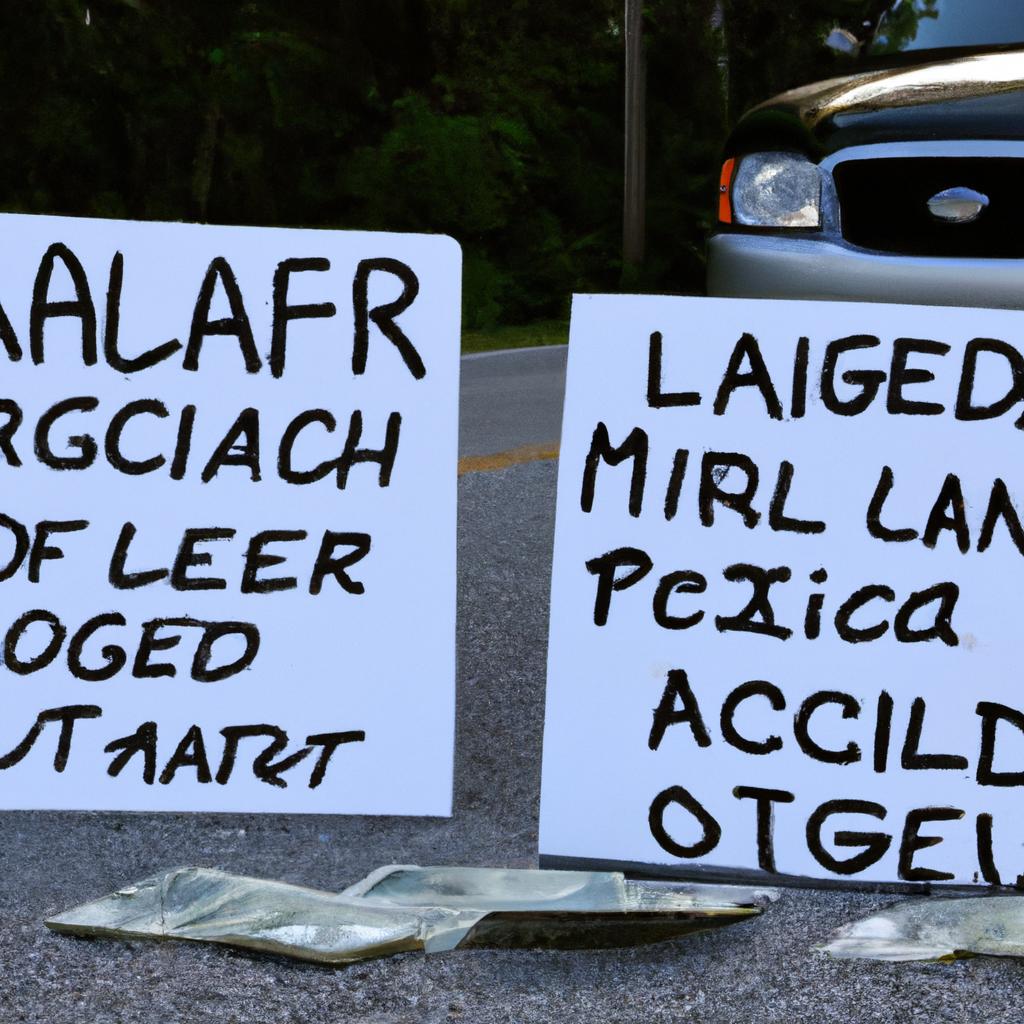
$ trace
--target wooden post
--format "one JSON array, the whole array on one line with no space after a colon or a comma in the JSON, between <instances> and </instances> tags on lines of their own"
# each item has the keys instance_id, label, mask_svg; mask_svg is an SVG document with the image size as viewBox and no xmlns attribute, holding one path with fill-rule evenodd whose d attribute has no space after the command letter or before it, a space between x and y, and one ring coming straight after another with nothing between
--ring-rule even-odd
<instances>
[{"instance_id":1,"label":"wooden post","mask_svg":"<svg viewBox=\"0 0 1024 1024\"><path fill-rule=\"evenodd\" d=\"M625 0L625 156L623 226L623 274L625 279L642 266L645 250L645 212L646 116L645 112L646 64L643 43L643 0Z\"/></svg>"}]
</instances>

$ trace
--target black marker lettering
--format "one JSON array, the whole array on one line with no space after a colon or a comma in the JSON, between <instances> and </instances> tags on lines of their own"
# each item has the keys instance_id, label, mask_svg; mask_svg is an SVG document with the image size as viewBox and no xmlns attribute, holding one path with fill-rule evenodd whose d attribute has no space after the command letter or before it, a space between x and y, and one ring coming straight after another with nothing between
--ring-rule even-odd
<instances>
[{"instance_id":1,"label":"black marker lettering","mask_svg":"<svg viewBox=\"0 0 1024 1024\"><path fill-rule=\"evenodd\" d=\"M901 767L905 770L962 770L968 767L967 758L960 755L944 754L923 754L919 752L926 711L926 704L924 698L918 697L912 702L908 727L901 756Z\"/></svg>"},{"instance_id":2,"label":"black marker lettering","mask_svg":"<svg viewBox=\"0 0 1024 1024\"><path fill-rule=\"evenodd\" d=\"M177 673L176 667L171 663L150 663L150 657L153 652L170 650L177 646L181 639L180 633L162 637L155 636L158 630L172 624L178 625L180 620L153 619L143 623L140 641L133 664L132 675L136 678L149 678L174 677Z\"/></svg>"},{"instance_id":3,"label":"black marker lettering","mask_svg":"<svg viewBox=\"0 0 1024 1024\"><path fill-rule=\"evenodd\" d=\"M207 483L216 476L222 466L231 465L244 466L249 469L251 481L257 482L261 479L260 466L260 439L259 416L257 409L250 407L241 412L213 453L201 474L202 483ZM244 437L244 445L238 442Z\"/></svg>"},{"instance_id":4,"label":"black marker lettering","mask_svg":"<svg viewBox=\"0 0 1024 1024\"><path fill-rule=\"evenodd\" d=\"M258 628L252 623L236 621L226 621L214 623L206 623L204 631L195 651L191 669L191 678L202 683L214 683L236 675L250 666L257 656L261 640ZM214 643L223 637L232 635L242 637L245 642L245 648L242 654L233 662L211 669L209 665Z\"/></svg>"},{"instance_id":5,"label":"black marker lettering","mask_svg":"<svg viewBox=\"0 0 1024 1024\"><path fill-rule=\"evenodd\" d=\"M995 755L997 727L1000 721L1012 726L1024 735L1024 714L1017 710L997 703L982 701L976 705L976 713L981 719L981 744L976 773L976 780L979 785L1005 787L1024 786L1024 769L1015 772L995 771L993 765Z\"/></svg>"},{"instance_id":6,"label":"black marker lettering","mask_svg":"<svg viewBox=\"0 0 1024 1024\"><path fill-rule=\"evenodd\" d=\"M311 470L295 470L292 462L294 445L301 431L311 424L318 423L324 427L327 433L334 433L337 424L334 416L326 410L320 409L305 410L291 420L282 435L278 458L278 473L283 481L293 484L305 484L315 482L325 477L336 464L331 461L324 461Z\"/></svg>"},{"instance_id":7,"label":"black marker lettering","mask_svg":"<svg viewBox=\"0 0 1024 1024\"><path fill-rule=\"evenodd\" d=\"M141 753L143 757L142 781L147 785L153 785L156 775L157 739L157 724L154 720L141 724L133 734L113 740L105 746L104 753L115 753L120 751L107 768L107 774L116 778L135 755Z\"/></svg>"},{"instance_id":8,"label":"black marker lettering","mask_svg":"<svg viewBox=\"0 0 1024 1024\"><path fill-rule=\"evenodd\" d=\"M14 545L11 556L7 563L0 571L0 583L10 579L19 569L29 551L30 543L29 531L22 523L5 514L0 513L0 528L8 530L13 537Z\"/></svg>"},{"instance_id":9,"label":"black marker lettering","mask_svg":"<svg viewBox=\"0 0 1024 1024\"><path fill-rule=\"evenodd\" d=\"M858 628L850 625L850 620L854 613L862 608L872 600L881 599L887 602L895 602L895 593L890 587L883 585L868 585L860 588L842 603L836 613L834 622L838 635L848 643L858 643L876 640L885 634L890 626L887 618L870 627Z\"/></svg>"},{"instance_id":10,"label":"black marker lettering","mask_svg":"<svg viewBox=\"0 0 1024 1024\"><path fill-rule=\"evenodd\" d=\"M63 644L66 634L66 629L54 613L41 609L33 609L20 615L7 631L4 643L4 663L8 670L18 675L27 675L46 667L55 660ZM50 637L44 649L38 654L26 661L21 660L16 653L18 644L28 627L35 623L44 623L49 627Z\"/></svg>"},{"instance_id":11,"label":"black marker lettering","mask_svg":"<svg viewBox=\"0 0 1024 1024\"><path fill-rule=\"evenodd\" d=\"M790 415L792 419L802 418L806 411L806 399L808 379L809 341L808 337L799 337L796 349L794 361L792 392Z\"/></svg>"},{"instance_id":12,"label":"black marker lettering","mask_svg":"<svg viewBox=\"0 0 1024 1024\"><path fill-rule=\"evenodd\" d=\"M705 577L698 572L682 570L668 573L659 582L653 598L653 616L656 623L663 628L677 630L688 629L700 622L704 616L703 609L686 616L670 615L668 611L668 600L671 595L685 593L698 594L706 592L707 583Z\"/></svg>"},{"instance_id":13,"label":"black marker lettering","mask_svg":"<svg viewBox=\"0 0 1024 1024\"><path fill-rule=\"evenodd\" d=\"M74 677L87 681L102 681L110 678L123 668L127 660L127 655L122 647L112 644L107 644L102 647L100 652L105 664L99 668L87 668L82 663L83 647L98 629L108 626L124 627L126 623L124 616L119 613L105 613L90 618L75 632L69 643L67 657L69 670Z\"/></svg>"},{"instance_id":14,"label":"black marker lettering","mask_svg":"<svg viewBox=\"0 0 1024 1024\"><path fill-rule=\"evenodd\" d=\"M1024 359L1016 348L1001 340L986 338L974 338L966 344L954 415L958 420L971 421L995 418L1004 414L1024 397ZM984 352L1000 356L1006 361L1012 376L1011 386L1001 398L987 405L973 405L973 391L979 354ZM1016 424L1018 428L1024 427L1024 420L1018 420Z\"/></svg>"},{"instance_id":15,"label":"black marker lettering","mask_svg":"<svg viewBox=\"0 0 1024 1024\"><path fill-rule=\"evenodd\" d=\"M790 462L783 460L780 465L775 492L771 501L768 520L770 528L777 532L792 532L802 534L819 534L827 529L824 521L798 519L787 516L785 510L795 469Z\"/></svg>"},{"instance_id":16,"label":"black marker lettering","mask_svg":"<svg viewBox=\"0 0 1024 1024\"><path fill-rule=\"evenodd\" d=\"M309 789L318 788L324 780L328 766L334 753L339 746L351 743L361 742L365 741L365 732L361 730L349 730L351 731L318 734L307 736L305 743L323 748L313 768L308 785Z\"/></svg>"},{"instance_id":17,"label":"black marker lettering","mask_svg":"<svg viewBox=\"0 0 1024 1024\"><path fill-rule=\"evenodd\" d=\"M612 447L607 427L603 422L599 422L594 429L590 448L585 462L581 494L581 508L583 512L590 513L593 507L599 460L610 466L617 466L628 459L633 459L628 507L630 516L637 517L641 514L647 470L648 448L648 436L641 428L635 427L618 447Z\"/></svg>"},{"instance_id":18,"label":"black marker lettering","mask_svg":"<svg viewBox=\"0 0 1024 1024\"><path fill-rule=\"evenodd\" d=\"M945 529L954 533L960 552L965 553L970 549L970 537L969 528L966 518L965 503L959 478L950 472L946 477L930 513L922 539L922 543L931 548L935 548L939 533Z\"/></svg>"},{"instance_id":19,"label":"black marker lettering","mask_svg":"<svg viewBox=\"0 0 1024 1024\"><path fill-rule=\"evenodd\" d=\"M866 814L884 822L887 812L882 805L868 801L853 799L838 799L828 801L819 806L809 817L806 828L806 840L809 851L817 862L828 871L845 876L853 875L877 863L889 849L893 838L889 834L845 831L837 831L833 837L834 845L841 848L866 847L859 853L844 860L838 859L824 849L821 833L826 820L834 814Z\"/></svg>"},{"instance_id":20,"label":"black marker lettering","mask_svg":"<svg viewBox=\"0 0 1024 1024\"><path fill-rule=\"evenodd\" d=\"M907 359L912 354L919 354L943 356L951 350L947 343L924 339L902 338L894 339L887 397L887 411L891 414L922 415L938 415L945 411L944 406L938 403L906 399L903 395L903 389L907 384L926 383L935 380L933 372L920 368L907 368Z\"/></svg>"},{"instance_id":21,"label":"black marker lettering","mask_svg":"<svg viewBox=\"0 0 1024 1024\"><path fill-rule=\"evenodd\" d=\"M10 361L17 362L21 360L23 353L14 329L2 305L0 305L0 342L3 346Z\"/></svg>"},{"instance_id":22,"label":"black marker lettering","mask_svg":"<svg viewBox=\"0 0 1024 1024\"><path fill-rule=\"evenodd\" d=\"M151 584L167 577L169 571L165 568L128 573L124 571L129 548L136 534L136 527L132 522L125 522L120 532L112 556L107 578L112 587L119 590L131 590Z\"/></svg>"},{"instance_id":23,"label":"black marker lettering","mask_svg":"<svg viewBox=\"0 0 1024 1024\"><path fill-rule=\"evenodd\" d=\"M62 548L46 543L52 534L78 532L87 529L90 523L85 520L74 520L72 521L41 521L36 526L35 534L28 560L28 577L30 582L39 583L42 561L59 560L65 558Z\"/></svg>"},{"instance_id":24,"label":"black marker lettering","mask_svg":"<svg viewBox=\"0 0 1024 1024\"><path fill-rule=\"evenodd\" d=\"M991 885L998 886L1002 884L1001 878L994 862L992 829L993 825L992 814L982 813L976 816L976 842L979 866L985 882Z\"/></svg>"},{"instance_id":25,"label":"black marker lettering","mask_svg":"<svg viewBox=\"0 0 1024 1024\"><path fill-rule=\"evenodd\" d=\"M736 786L732 794L738 799L752 799L756 800L757 842L759 868L773 874L776 870L773 842L774 808L775 803L792 803L795 798L794 794L787 791L746 786Z\"/></svg>"},{"instance_id":26,"label":"black marker lettering","mask_svg":"<svg viewBox=\"0 0 1024 1024\"><path fill-rule=\"evenodd\" d=\"M898 865L898 877L905 881L942 881L951 880L955 877L953 873L922 867L915 867L913 861L915 852L943 843L941 836L921 836L918 831L923 823L930 822L955 821L964 818L964 811L956 808L931 807L911 809L907 815L900 845Z\"/></svg>"},{"instance_id":27,"label":"black marker lettering","mask_svg":"<svg viewBox=\"0 0 1024 1024\"><path fill-rule=\"evenodd\" d=\"M83 363L89 367L97 362L97 331L96 314L86 274L79 260L66 245L56 242L49 247L41 260L34 283L30 313L29 340L31 357L34 364L41 365L44 361L44 332L47 321L52 318L71 317L79 319L81 326ZM55 262L58 258L63 263L71 279L76 298L66 301L50 301L49 292Z\"/></svg>"},{"instance_id":28,"label":"black marker lettering","mask_svg":"<svg viewBox=\"0 0 1024 1024\"><path fill-rule=\"evenodd\" d=\"M715 849L721 839L721 827L715 818L683 786L672 786L659 793L652 802L649 813L649 825L652 835L662 848L674 856L682 858L694 858L703 856ZM684 808L702 827L702 838L692 845L683 845L671 837L665 827L664 820L666 811L673 805Z\"/></svg>"},{"instance_id":29,"label":"black marker lettering","mask_svg":"<svg viewBox=\"0 0 1024 1024\"><path fill-rule=\"evenodd\" d=\"M774 612L769 596L769 589L775 583L788 581L791 577L791 570L786 566L769 569L744 563L727 566L723 571L724 578L731 582L749 582L752 586L752 593L747 603L738 614L731 616L716 615L715 624L719 632L733 631L748 632L771 636L781 640L788 640L793 630L776 624Z\"/></svg>"},{"instance_id":30,"label":"black marker lettering","mask_svg":"<svg viewBox=\"0 0 1024 1024\"><path fill-rule=\"evenodd\" d=\"M211 783L212 779L201 728L197 725L191 725L160 774L159 782L162 786L172 782L177 772L183 767L194 767L196 771L196 781L201 784Z\"/></svg>"},{"instance_id":31,"label":"black marker lettering","mask_svg":"<svg viewBox=\"0 0 1024 1024\"><path fill-rule=\"evenodd\" d=\"M884 466L881 471L880 476L867 511L867 529L871 536L887 542L904 542L916 539L918 535L917 531L911 528L891 529L883 525L879 519L894 482L893 470L888 466Z\"/></svg>"},{"instance_id":32,"label":"black marker lettering","mask_svg":"<svg viewBox=\"0 0 1024 1024\"><path fill-rule=\"evenodd\" d=\"M809 696L802 703L794 720L794 733L798 746L809 757L823 763L843 765L857 763L861 758L861 749L855 742L851 741L841 750L835 750L823 747L812 739L809 732L810 719L817 710L824 705L831 704L840 706L843 720L860 718L860 704L852 695L838 691L820 691Z\"/></svg>"},{"instance_id":33,"label":"black marker lettering","mask_svg":"<svg viewBox=\"0 0 1024 1024\"><path fill-rule=\"evenodd\" d=\"M297 588L297 579L293 576L259 579L258 574L260 569L271 567L287 561L285 556L265 553L264 546L273 543L293 542L305 540L308 533L304 530L266 530L253 535L247 548L241 584L241 593L269 593Z\"/></svg>"},{"instance_id":34,"label":"black marker lettering","mask_svg":"<svg viewBox=\"0 0 1024 1024\"><path fill-rule=\"evenodd\" d=\"M50 441L50 431L57 420L67 414L74 412L89 412L95 410L99 404L96 398L84 396L65 399L57 403L46 411L37 422L34 440L34 448L38 460L49 468L57 470L75 470L87 468L93 464L98 450L95 440L89 435L70 435L66 442L70 448L79 450L80 454L75 456L58 456L54 454Z\"/></svg>"},{"instance_id":35,"label":"black marker lettering","mask_svg":"<svg viewBox=\"0 0 1024 1024\"><path fill-rule=\"evenodd\" d=\"M698 503L701 523L706 527L713 526L715 519L713 506L717 503L738 513L747 528L754 529L761 515L751 507L751 502L757 490L759 478L758 467L749 457L741 453L707 452L702 460ZM745 482L741 491L726 491L720 485L733 468L745 474Z\"/></svg>"},{"instance_id":36,"label":"black marker lettering","mask_svg":"<svg viewBox=\"0 0 1024 1024\"><path fill-rule=\"evenodd\" d=\"M701 395L696 392L663 392L662 387L662 368L663 340L661 332L655 331L650 334L648 362L647 397L648 405L652 408L695 406L701 404Z\"/></svg>"},{"instance_id":37,"label":"black marker lettering","mask_svg":"<svg viewBox=\"0 0 1024 1024\"><path fill-rule=\"evenodd\" d=\"M944 582L911 594L898 611L893 622L894 635L898 641L906 643L923 642L939 639L948 646L954 647L958 645L959 639L952 627L951 621L960 592L957 584L950 582ZM924 629L912 629L909 624L913 614L935 601L939 603L932 626Z\"/></svg>"},{"instance_id":38,"label":"black marker lettering","mask_svg":"<svg viewBox=\"0 0 1024 1024\"><path fill-rule=\"evenodd\" d=\"M218 577L191 577L186 573L190 567L212 565L212 555L208 552L195 552L196 544L232 539L237 531L230 528L188 528L184 531L182 540L170 574L170 585L178 591L221 590L226 589L226 580Z\"/></svg>"},{"instance_id":39,"label":"black marker lettering","mask_svg":"<svg viewBox=\"0 0 1024 1024\"><path fill-rule=\"evenodd\" d=\"M230 726L222 729L221 734L225 740L224 752L215 777L216 784L227 785L233 771L239 744L242 739L261 737L271 739L255 758L252 764L253 775L262 782L280 788L287 788L287 782L280 776L300 762L312 752L312 746L305 747L274 763L273 761L287 746L288 734L278 726L266 724L244 726Z\"/></svg>"},{"instance_id":40,"label":"black marker lettering","mask_svg":"<svg viewBox=\"0 0 1024 1024\"><path fill-rule=\"evenodd\" d=\"M648 741L648 745L651 750L658 750L667 729L671 726L685 722L689 724L693 738L699 747L709 747L711 743L697 700L691 689L686 672L681 669L673 669L668 672L666 685L658 705L654 710L652 726ZM677 697L683 705L677 709L676 704Z\"/></svg>"},{"instance_id":41,"label":"black marker lettering","mask_svg":"<svg viewBox=\"0 0 1024 1024\"><path fill-rule=\"evenodd\" d=\"M675 516L678 510L678 505L681 489L685 476L688 463L689 451L685 449L677 449L674 456L669 481L667 486L664 507L664 513L666 521L671 521Z\"/></svg>"},{"instance_id":42,"label":"black marker lettering","mask_svg":"<svg viewBox=\"0 0 1024 1024\"><path fill-rule=\"evenodd\" d=\"M765 697L774 711L783 711L786 706L785 698L780 689L767 681L755 680L745 683L735 688L726 698L721 708L720 727L723 739L732 746L746 753L754 755L766 755L782 748L783 742L780 736L772 734L762 741L751 740L741 735L735 728L734 719L735 713L741 703L753 696Z\"/></svg>"},{"instance_id":43,"label":"black marker lettering","mask_svg":"<svg viewBox=\"0 0 1024 1024\"><path fill-rule=\"evenodd\" d=\"M41 712L25 737L19 744L5 755L0 756L0 770L6 770L20 763L31 750L46 724L60 722L61 728L53 764L54 770L59 773L65 770L69 758L75 723L79 721L102 717L102 709L94 705L70 705Z\"/></svg>"},{"instance_id":44,"label":"black marker lettering","mask_svg":"<svg viewBox=\"0 0 1024 1024\"><path fill-rule=\"evenodd\" d=\"M733 393L741 387L754 387L758 389L764 401L766 410L771 418L779 420L783 418L781 405L756 339L748 333L744 333L735 346L715 398L713 409L715 415L722 416L727 410L729 401ZM751 369L741 373L740 368L745 358Z\"/></svg>"},{"instance_id":45,"label":"black marker lettering","mask_svg":"<svg viewBox=\"0 0 1024 1024\"><path fill-rule=\"evenodd\" d=\"M873 755L873 768L876 773L884 773L887 767L894 703L890 694L883 690L878 696Z\"/></svg>"},{"instance_id":46,"label":"black marker lettering","mask_svg":"<svg viewBox=\"0 0 1024 1024\"><path fill-rule=\"evenodd\" d=\"M870 406L885 379L885 372L877 370L845 370L841 376L843 382L861 389L855 397L847 400L840 400L835 391L835 377L839 357L847 352L875 348L880 344L876 336L853 335L827 343L820 379L820 391L822 403L828 411L840 416L853 416L861 413Z\"/></svg>"},{"instance_id":47,"label":"black marker lettering","mask_svg":"<svg viewBox=\"0 0 1024 1024\"><path fill-rule=\"evenodd\" d=\"M133 373L150 367L168 358L181 348L181 342L174 338L133 358L124 358L118 350L118 341L120 321L120 307L123 278L123 254L117 251L112 259L109 274L103 344L104 357L110 367L119 373L126 374Z\"/></svg>"},{"instance_id":48,"label":"black marker lettering","mask_svg":"<svg viewBox=\"0 0 1024 1024\"><path fill-rule=\"evenodd\" d=\"M22 462L13 446L13 438L23 421L23 413L18 403L11 399L0 399L0 413L8 418L0 429L0 451L9 466L20 467Z\"/></svg>"},{"instance_id":49,"label":"black marker lettering","mask_svg":"<svg viewBox=\"0 0 1024 1024\"><path fill-rule=\"evenodd\" d=\"M312 571L309 586L309 594L316 595L321 592L323 582L327 576L333 576L344 591L357 595L364 593L365 586L361 581L353 580L346 570L366 556L371 550L371 536L364 533L338 532L327 530L324 534ZM351 550L337 558L333 553L340 546L348 546Z\"/></svg>"},{"instance_id":50,"label":"black marker lettering","mask_svg":"<svg viewBox=\"0 0 1024 1024\"><path fill-rule=\"evenodd\" d=\"M978 552L984 552L991 544L997 522L1002 519L1013 542L1020 553L1024 556L1024 532L1020 519L1011 499L1005 483L1001 478L996 478L993 484L986 512L980 532L977 548Z\"/></svg>"},{"instance_id":51,"label":"black marker lettering","mask_svg":"<svg viewBox=\"0 0 1024 1024\"><path fill-rule=\"evenodd\" d=\"M597 578L594 611L594 624L602 627L607 624L612 592L623 591L638 582L648 574L653 566L653 562L645 552L637 548L622 547L586 561L586 569ZM616 576L616 570L627 566L631 567L629 572L622 576Z\"/></svg>"},{"instance_id":52,"label":"black marker lettering","mask_svg":"<svg viewBox=\"0 0 1024 1024\"><path fill-rule=\"evenodd\" d=\"M357 410L351 414L349 429L344 448L340 456L335 462L337 487L342 490L346 487L350 470L353 465L361 463L375 463L379 466L378 477L378 485L382 488L389 486L394 465L397 456L402 416L396 411L390 414L386 425L384 446L380 449L360 448L363 425L361 412Z\"/></svg>"},{"instance_id":53,"label":"black marker lettering","mask_svg":"<svg viewBox=\"0 0 1024 1024\"><path fill-rule=\"evenodd\" d=\"M358 376L366 372L369 336L369 322L373 322L385 337L395 346L413 377L418 380L425 376L426 370L421 357L408 337L394 320L411 305L419 293L418 278L409 266L395 259L379 258L359 261L353 283L354 334L352 364L353 373ZM395 301L368 309L368 289L370 274L375 271L391 273L400 279L403 287L401 295Z\"/></svg>"},{"instance_id":54,"label":"black marker lettering","mask_svg":"<svg viewBox=\"0 0 1024 1024\"><path fill-rule=\"evenodd\" d=\"M205 338L212 336L231 336L237 339L247 373L257 373L261 366L251 327L238 284L231 266L223 256L213 258L204 276L194 309L188 342L182 366L187 371L198 371L200 354ZM229 302L231 316L210 321L210 310L218 280Z\"/></svg>"},{"instance_id":55,"label":"black marker lettering","mask_svg":"<svg viewBox=\"0 0 1024 1024\"><path fill-rule=\"evenodd\" d=\"M825 593L817 592L809 595L805 612L804 629L805 636L809 639L817 639L820 634L821 613L824 603ZM827 581L828 575L824 567L810 573L809 579L816 584L822 584Z\"/></svg>"},{"instance_id":56,"label":"black marker lettering","mask_svg":"<svg viewBox=\"0 0 1024 1024\"><path fill-rule=\"evenodd\" d=\"M303 319L329 318L335 316L336 308L333 302L292 305L288 304L288 290L291 273L324 272L330 269L330 261L322 257L284 259L276 268L273 278L273 318L271 348L269 363L273 377L279 378L283 375L286 357L288 323L294 320Z\"/></svg>"},{"instance_id":57,"label":"black marker lettering","mask_svg":"<svg viewBox=\"0 0 1024 1024\"><path fill-rule=\"evenodd\" d=\"M155 471L166 463L165 456L158 454L142 461L129 460L122 453L120 449L121 434L130 419L143 414L152 415L162 419L168 416L167 407L155 398L132 401L116 412L111 419L105 438L105 452L108 462L118 471L127 475L142 475Z\"/></svg>"}]
</instances>

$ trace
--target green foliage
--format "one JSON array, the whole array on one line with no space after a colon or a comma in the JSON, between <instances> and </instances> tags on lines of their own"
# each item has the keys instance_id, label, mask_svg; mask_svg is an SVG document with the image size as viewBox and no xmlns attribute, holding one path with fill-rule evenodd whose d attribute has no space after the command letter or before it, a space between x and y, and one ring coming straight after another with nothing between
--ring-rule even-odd
<instances>
[{"instance_id":1,"label":"green foliage","mask_svg":"<svg viewBox=\"0 0 1024 1024\"><path fill-rule=\"evenodd\" d=\"M465 353L566 344L568 339L568 322L561 320L533 321L526 325L499 326L481 330L469 329L463 332L462 351Z\"/></svg>"},{"instance_id":2,"label":"green foliage","mask_svg":"<svg viewBox=\"0 0 1024 1024\"><path fill-rule=\"evenodd\" d=\"M922 19L936 19L939 15L936 5L937 0L905 0L888 13L884 21L881 35L875 37L872 53L887 54L898 53L916 38L918 27Z\"/></svg>"},{"instance_id":3,"label":"green foliage","mask_svg":"<svg viewBox=\"0 0 1024 1024\"><path fill-rule=\"evenodd\" d=\"M621 280L622 112L622 0L253 0L7 0L0 7L0 86L5 99L0 148L0 206L8 210L105 216L447 232L464 245L467 327L565 318L572 291L615 289ZM851 0L724 0L724 30L716 17L716 0L647 0L648 80L648 261L633 286L669 291L699 291L703 277L703 236L712 215L718 155L731 117L801 75L812 76L812 56L823 33Z\"/></svg>"},{"instance_id":4,"label":"green foliage","mask_svg":"<svg viewBox=\"0 0 1024 1024\"><path fill-rule=\"evenodd\" d=\"M833 55L821 43L832 27L848 23L859 30L862 18L880 7L880 0L725 0L726 47L729 71L730 118L735 119L750 107L780 91L819 79L851 72L849 59Z\"/></svg>"}]
</instances>

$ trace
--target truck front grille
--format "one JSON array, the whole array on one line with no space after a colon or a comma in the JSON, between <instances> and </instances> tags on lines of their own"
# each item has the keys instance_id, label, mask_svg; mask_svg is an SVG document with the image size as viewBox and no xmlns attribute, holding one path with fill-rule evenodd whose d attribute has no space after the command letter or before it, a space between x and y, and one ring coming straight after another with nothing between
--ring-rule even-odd
<instances>
[{"instance_id":1,"label":"truck front grille","mask_svg":"<svg viewBox=\"0 0 1024 1024\"><path fill-rule=\"evenodd\" d=\"M918 256L994 258L1024 258L1024 159L977 157L913 157L851 160L837 164L833 172L839 204L842 234L849 243L875 251ZM929 211L928 199L952 187L966 187L987 196L990 205L971 223L948 223L936 219Z\"/></svg>"}]
</instances>

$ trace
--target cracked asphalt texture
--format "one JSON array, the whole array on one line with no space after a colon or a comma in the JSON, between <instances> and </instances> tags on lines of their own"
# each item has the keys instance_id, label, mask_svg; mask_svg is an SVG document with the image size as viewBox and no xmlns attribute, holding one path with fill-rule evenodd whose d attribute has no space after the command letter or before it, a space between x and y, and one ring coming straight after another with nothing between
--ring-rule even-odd
<instances>
[{"instance_id":1,"label":"cracked asphalt texture","mask_svg":"<svg viewBox=\"0 0 1024 1024\"><path fill-rule=\"evenodd\" d=\"M42 924L43 917L173 865L196 864L338 890L386 862L535 866L548 595L556 464L539 462L461 478L458 719L454 815L451 819L23 812L0 814L0 1024L123 1024L145 1022L434 1024L438 1022L644 1022L807 1022L813 1024L876 1022L1014 1022L1024 1020L1024 963L986 958L940 965L833 962L813 950L840 924L894 901L895 896L788 890L759 920L653 947L597 951L470 951L431 955L407 954L334 970L192 944L74 939L50 934Z\"/></svg>"}]
</instances>

